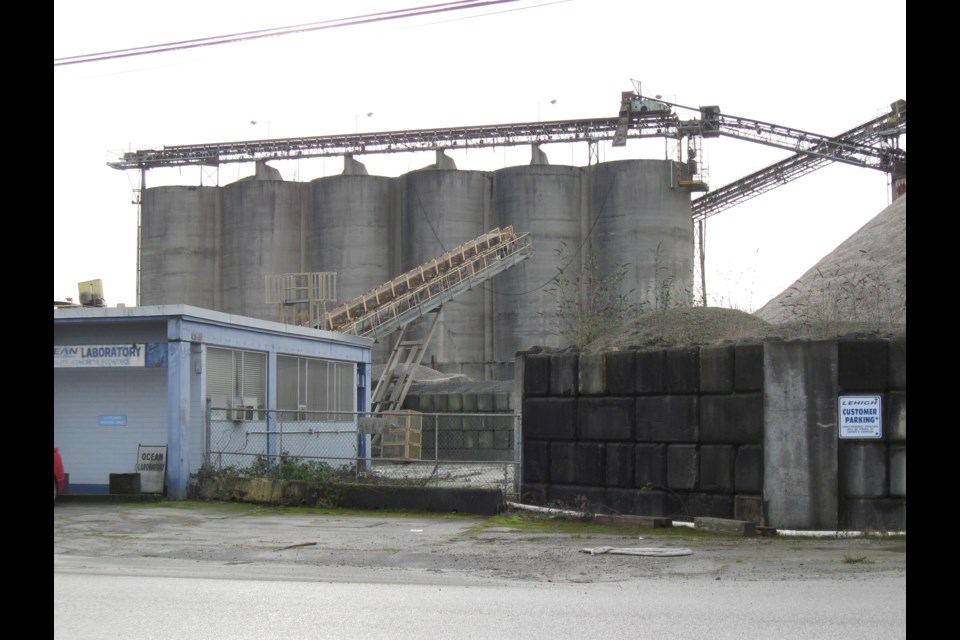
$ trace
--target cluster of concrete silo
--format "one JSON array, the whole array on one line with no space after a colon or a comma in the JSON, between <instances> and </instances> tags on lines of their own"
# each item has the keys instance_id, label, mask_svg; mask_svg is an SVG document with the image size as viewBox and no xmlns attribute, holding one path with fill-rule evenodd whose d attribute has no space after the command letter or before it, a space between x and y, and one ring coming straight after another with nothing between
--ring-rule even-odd
<instances>
[{"instance_id":1,"label":"cluster of concrete silo","mask_svg":"<svg viewBox=\"0 0 960 640\"><path fill-rule=\"evenodd\" d=\"M693 236L689 191L673 186L675 172L670 161L632 160L599 164L588 168L544 165L517 166L491 172L427 169L392 178L360 175L331 176L304 183L251 179L220 187L159 187L145 190L142 207L141 260L141 304L186 304L277 321L278 310L265 302L265 275L335 270L338 274L338 298L345 301L494 227L513 226L518 233L532 233L535 256L447 304L424 362L442 370L460 372L478 378L511 378L515 352L537 345L563 346L547 318L555 305L549 283L564 263L575 273L583 256L592 251L602 272L629 265L622 287L638 300L654 304L664 282L669 279L675 303L690 295L693 277ZM376 348L373 359L384 358L389 344Z\"/></svg>"}]
</instances>

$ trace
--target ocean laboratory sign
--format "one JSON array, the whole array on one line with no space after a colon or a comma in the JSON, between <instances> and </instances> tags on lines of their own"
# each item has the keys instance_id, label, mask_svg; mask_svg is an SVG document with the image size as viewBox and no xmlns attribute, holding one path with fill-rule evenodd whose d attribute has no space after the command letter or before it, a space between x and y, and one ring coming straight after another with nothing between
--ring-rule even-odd
<instances>
[{"instance_id":1,"label":"ocean laboratory sign","mask_svg":"<svg viewBox=\"0 0 960 640\"><path fill-rule=\"evenodd\" d=\"M882 404L880 395L872 396L839 396L838 410L839 438L844 439L878 439L882 437Z\"/></svg>"}]
</instances>

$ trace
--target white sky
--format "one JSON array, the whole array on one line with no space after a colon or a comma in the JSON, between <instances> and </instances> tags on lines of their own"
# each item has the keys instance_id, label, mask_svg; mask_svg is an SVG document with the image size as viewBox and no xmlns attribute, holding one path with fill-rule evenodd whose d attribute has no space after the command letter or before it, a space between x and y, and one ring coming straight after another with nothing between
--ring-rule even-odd
<instances>
[{"instance_id":1,"label":"white sky","mask_svg":"<svg viewBox=\"0 0 960 640\"><path fill-rule=\"evenodd\" d=\"M114 170L105 165L124 151L192 143L410 129L535 121L615 116L622 91L632 90L631 78L642 80L644 91L687 106L718 104L723 112L829 135L838 134L886 111L894 100L906 97L906 0L813 0L803 3L690 1L682 3L609 0L524 0L494 7L103 62L54 67L54 298L77 297L77 282L101 277L108 305L136 303L136 208L130 202L140 174ZM709 303L753 312L888 205L887 177L878 171L833 164L707 220L707 282ZM349 3L167 0L151 3L97 0L83 3L54 0L54 58L345 17L430 4L408 0L355 0ZM721 138L703 141L710 185L716 188L790 154L759 145ZM489 170L529 163L529 147L451 152L460 169ZM359 156L372 175L396 176L432 163L432 153ZM289 180L340 174L343 161L333 158L271 163ZM601 147L601 160L665 157L663 140L630 140L625 148ZM544 145L551 164L587 165L587 146ZM149 171L146 184L200 184L200 169ZM252 164L230 164L220 168L220 185L253 173Z\"/></svg>"}]
</instances>

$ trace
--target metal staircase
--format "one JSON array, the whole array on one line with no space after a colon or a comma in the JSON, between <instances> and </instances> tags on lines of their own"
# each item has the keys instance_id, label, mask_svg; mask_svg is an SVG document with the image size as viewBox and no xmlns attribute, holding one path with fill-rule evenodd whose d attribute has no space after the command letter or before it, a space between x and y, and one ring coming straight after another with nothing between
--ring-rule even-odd
<instances>
[{"instance_id":1,"label":"metal staircase","mask_svg":"<svg viewBox=\"0 0 960 640\"><path fill-rule=\"evenodd\" d=\"M318 328L366 337L381 338L404 328L372 396L372 412L377 413L399 410L411 385L413 370L421 361L434 332L442 305L447 302L533 255L530 234L517 235L511 227L497 228L463 244L355 298L325 314ZM432 312L433 318L429 328L421 340L408 339L406 328Z\"/></svg>"}]
</instances>

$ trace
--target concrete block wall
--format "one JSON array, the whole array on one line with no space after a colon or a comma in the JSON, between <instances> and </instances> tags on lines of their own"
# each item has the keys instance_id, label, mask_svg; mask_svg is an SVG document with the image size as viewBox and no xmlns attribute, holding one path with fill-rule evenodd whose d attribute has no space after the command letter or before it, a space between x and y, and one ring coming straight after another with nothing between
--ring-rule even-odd
<instances>
[{"instance_id":1,"label":"concrete block wall","mask_svg":"<svg viewBox=\"0 0 960 640\"><path fill-rule=\"evenodd\" d=\"M571 506L586 498L597 511L686 518L704 516L742 519L784 528L906 530L906 339L876 340L851 338L847 340L754 344L573 354L528 353L518 355L523 427L523 499L540 504L555 502ZM881 441L840 440L837 428L837 395L882 394L884 406L884 433Z\"/></svg>"},{"instance_id":2,"label":"concrete block wall","mask_svg":"<svg viewBox=\"0 0 960 640\"><path fill-rule=\"evenodd\" d=\"M521 354L522 390L524 499L541 503L556 502L573 506L585 497L596 511L675 517L706 516L753 519L760 510L763 475L763 423L762 376L754 372L762 363L762 345L750 345L609 352L601 354L541 353Z\"/></svg>"},{"instance_id":3,"label":"concrete block wall","mask_svg":"<svg viewBox=\"0 0 960 640\"><path fill-rule=\"evenodd\" d=\"M408 395L404 403L403 409L418 411L426 414L422 436L422 459L458 460L467 461L514 461L516 443L513 395L506 393L422 393Z\"/></svg>"},{"instance_id":4,"label":"concrete block wall","mask_svg":"<svg viewBox=\"0 0 960 640\"><path fill-rule=\"evenodd\" d=\"M839 520L841 528L852 530L906 530L906 340L858 340L850 339L837 342L838 376L838 390L841 395L880 395L883 413L883 437L878 440L841 440L839 444L838 468L839 480Z\"/></svg>"}]
</instances>

